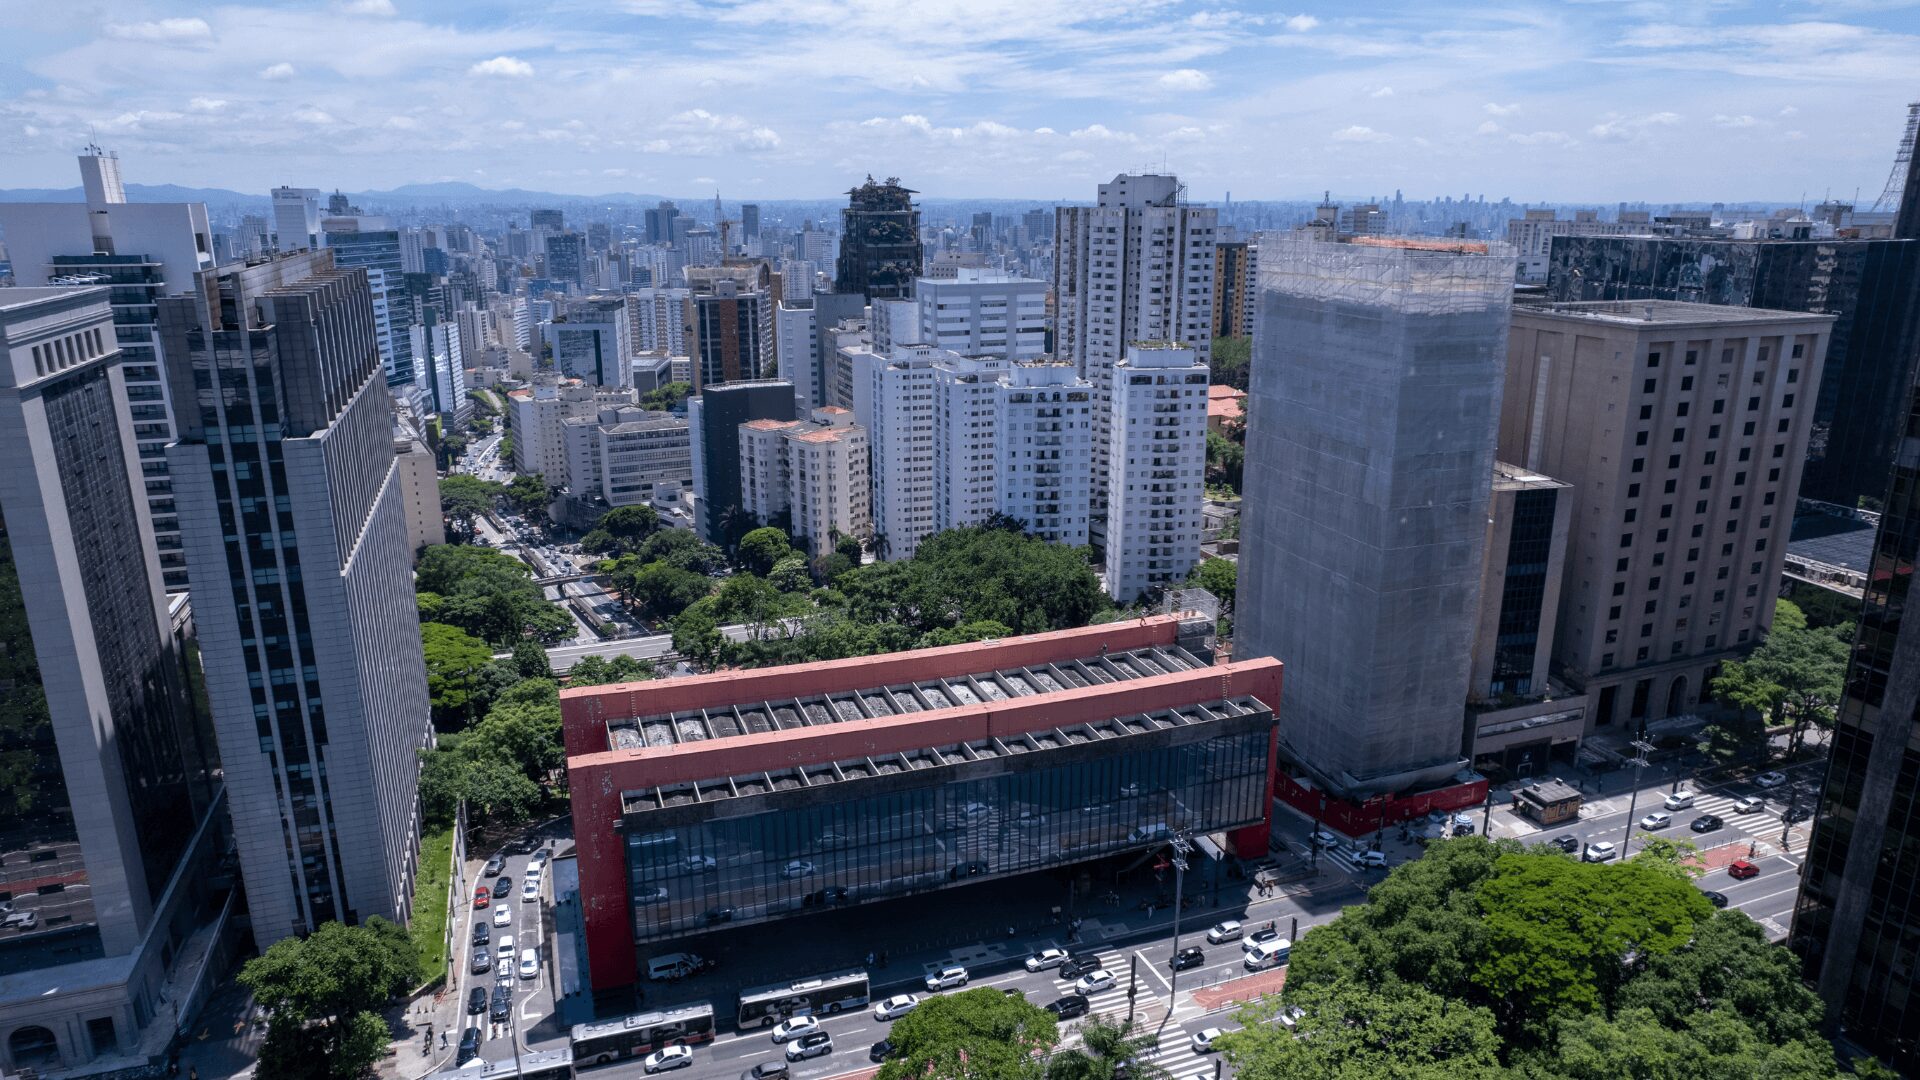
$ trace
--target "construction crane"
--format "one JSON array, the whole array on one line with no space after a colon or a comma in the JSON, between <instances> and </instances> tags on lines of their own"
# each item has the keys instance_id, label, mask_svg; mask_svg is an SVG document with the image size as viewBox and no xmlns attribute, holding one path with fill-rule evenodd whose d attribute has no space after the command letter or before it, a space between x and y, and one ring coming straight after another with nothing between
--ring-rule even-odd
<instances>
[{"instance_id":1,"label":"construction crane","mask_svg":"<svg viewBox=\"0 0 1920 1080\"><path fill-rule=\"evenodd\" d=\"M1885 190L1873 206L1872 211L1898 213L1915 149L1916 135L1920 133L1920 101L1908 104L1908 116L1904 131Z\"/></svg>"}]
</instances>

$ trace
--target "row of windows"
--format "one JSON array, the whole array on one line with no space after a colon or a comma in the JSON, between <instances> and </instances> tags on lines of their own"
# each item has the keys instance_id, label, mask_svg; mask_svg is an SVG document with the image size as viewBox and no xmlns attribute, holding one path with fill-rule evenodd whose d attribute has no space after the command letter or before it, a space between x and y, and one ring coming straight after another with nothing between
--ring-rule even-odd
<instances>
[{"instance_id":1,"label":"row of windows","mask_svg":"<svg viewBox=\"0 0 1920 1080\"><path fill-rule=\"evenodd\" d=\"M100 332L97 327L32 346L31 352L36 377L42 377L103 355L105 350Z\"/></svg>"}]
</instances>

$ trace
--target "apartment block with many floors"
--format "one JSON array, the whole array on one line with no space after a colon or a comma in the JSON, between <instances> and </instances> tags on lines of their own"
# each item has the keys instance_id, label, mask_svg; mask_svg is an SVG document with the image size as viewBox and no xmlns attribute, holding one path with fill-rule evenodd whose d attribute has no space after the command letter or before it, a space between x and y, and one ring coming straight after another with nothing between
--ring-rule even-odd
<instances>
[{"instance_id":1,"label":"apartment block with many floors","mask_svg":"<svg viewBox=\"0 0 1920 1080\"><path fill-rule=\"evenodd\" d=\"M1108 592L1120 602L1132 602L1152 587L1184 581L1198 562L1204 500L1208 366L1191 347L1159 342L1133 342L1113 373L1113 426L1108 445L1111 488L1107 506L1105 562Z\"/></svg>"}]
</instances>

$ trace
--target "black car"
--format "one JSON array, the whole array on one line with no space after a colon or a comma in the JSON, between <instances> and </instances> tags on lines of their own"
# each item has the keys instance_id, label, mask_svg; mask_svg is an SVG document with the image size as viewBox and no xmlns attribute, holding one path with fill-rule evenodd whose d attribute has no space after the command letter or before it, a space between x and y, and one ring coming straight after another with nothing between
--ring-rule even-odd
<instances>
[{"instance_id":1,"label":"black car","mask_svg":"<svg viewBox=\"0 0 1920 1080\"><path fill-rule=\"evenodd\" d=\"M1696 833L1704 833L1720 829L1725 823L1722 818L1711 814L1706 814L1695 818L1690 824L1690 829Z\"/></svg>"},{"instance_id":2,"label":"black car","mask_svg":"<svg viewBox=\"0 0 1920 1080\"><path fill-rule=\"evenodd\" d=\"M473 921L471 939L472 943L476 948L491 944L491 931L487 922L477 917Z\"/></svg>"},{"instance_id":3,"label":"black car","mask_svg":"<svg viewBox=\"0 0 1920 1080\"><path fill-rule=\"evenodd\" d=\"M1057 970L1060 978L1068 980L1072 980L1101 968L1101 962L1097 957L1089 956L1069 956Z\"/></svg>"},{"instance_id":4,"label":"black car","mask_svg":"<svg viewBox=\"0 0 1920 1080\"><path fill-rule=\"evenodd\" d=\"M704 912L704 920L709 925L715 925L732 921L735 914L734 907L717 907Z\"/></svg>"},{"instance_id":5,"label":"black car","mask_svg":"<svg viewBox=\"0 0 1920 1080\"><path fill-rule=\"evenodd\" d=\"M1728 906L1729 900L1727 896L1722 893L1715 891L1707 890L1703 893L1715 908L1724 908Z\"/></svg>"},{"instance_id":6,"label":"black car","mask_svg":"<svg viewBox=\"0 0 1920 1080\"><path fill-rule=\"evenodd\" d=\"M462 1065L478 1056L482 1040L482 1034L479 1028L470 1026L464 1030L459 1044L456 1065Z\"/></svg>"},{"instance_id":7,"label":"black car","mask_svg":"<svg viewBox=\"0 0 1920 1080\"><path fill-rule=\"evenodd\" d=\"M884 1039L875 1043L870 1047L869 1056L870 1060L876 1063L883 1062L893 1050L893 1045L890 1039Z\"/></svg>"},{"instance_id":8,"label":"black car","mask_svg":"<svg viewBox=\"0 0 1920 1080\"><path fill-rule=\"evenodd\" d=\"M1205 958L1203 950L1198 947L1188 947L1179 951L1172 959L1171 964L1172 970L1177 972L1202 965Z\"/></svg>"},{"instance_id":9,"label":"black car","mask_svg":"<svg viewBox=\"0 0 1920 1080\"><path fill-rule=\"evenodd\" d=\"M496 1023L504 1023L510 1018L512 1006L512 991L511 984L496 984L489 1007L489 1018Z\"/></svg>"},{"instance_id":10,"label":"black car","mask_svg":"<svg viewBox=\"0 0 1920 1080\"><path fill-rule=\"evenodd\" d=\"M1582 846L1581 840L1574 835L1568 834L1552 839L1549 844L1561 851L1570 854L1578 854Z\"/></svg>"},{"instance_id":11,"label":"black car","mask_svg":"<svg viewBox=\"0 0 1920 1080\"><path fill-rule=\"evenodd\" d=\"M741 1080L783 1080L790 1075L788 1063L783 1060L771 1060L758 1063L741 1074Z\"/></svg>"},{"instance_id":12,"label":"black car","mask_svg":"<svg viewBox=\"0 0 1920 1080\"><path fill-rule=\"evenodd\" d=\"M507 896L512 891L512 879L508 876L502 876L497 879L492 887L492 896L497 899Z\"/></svg>"},{"instance_id":13,"label":"black car","mask_svg":"<svg viewBox=\"0 0 1920 1080\"><path fill-rule=\"evenodd\" d=\"M490 877L502 874L505 867L505 858L503 854L496 854L486 863L481 873L481 877Z\"/></svg>"},{"instance_id":14,"label":"black car","mask_svg":"<svg viewBox=\"0 0 1920 1080\"><path fill-rule=\"evenodd\" d=\"M486 1011L488 999L487 991L484 987L476 986L469 993L467 1008L468 1014L478 1014Z\"/></svg>"},{"instance_id":15,"label":"black car","mask_svg":"<svg viewBox=\"0 0 1920 1080\"><path fill-rule=\"evenodd\" d=\"M1057 1018L1064 1020L1086 1015L1090 1007L1087 998L1079 995L1067 995L1056 1000L1045 1006L1046 1010L1055 1014Z\"/></svg>"}]
</instances>

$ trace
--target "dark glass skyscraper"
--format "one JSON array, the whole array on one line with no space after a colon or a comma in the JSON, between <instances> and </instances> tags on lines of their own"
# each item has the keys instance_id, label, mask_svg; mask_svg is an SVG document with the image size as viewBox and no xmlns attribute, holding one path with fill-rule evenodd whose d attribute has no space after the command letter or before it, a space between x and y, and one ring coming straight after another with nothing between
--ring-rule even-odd
<instances>
[{"instance_id":1,"label":"dark glass skyscraper","mask_svg":"<svg viewBox=\"0 0 1920 1080\"><path fill-rule=\"evenodd\" d=\"M877 183L870 175L864 184L849 191L850 205L842 211L843 231L836 273L835 292L864 294L869 300L912 298L915 282L922 270L922 249L919 236L920 214L912 202L914 192L901 186L896 177Z\"/></svg>"}]
</instances>

